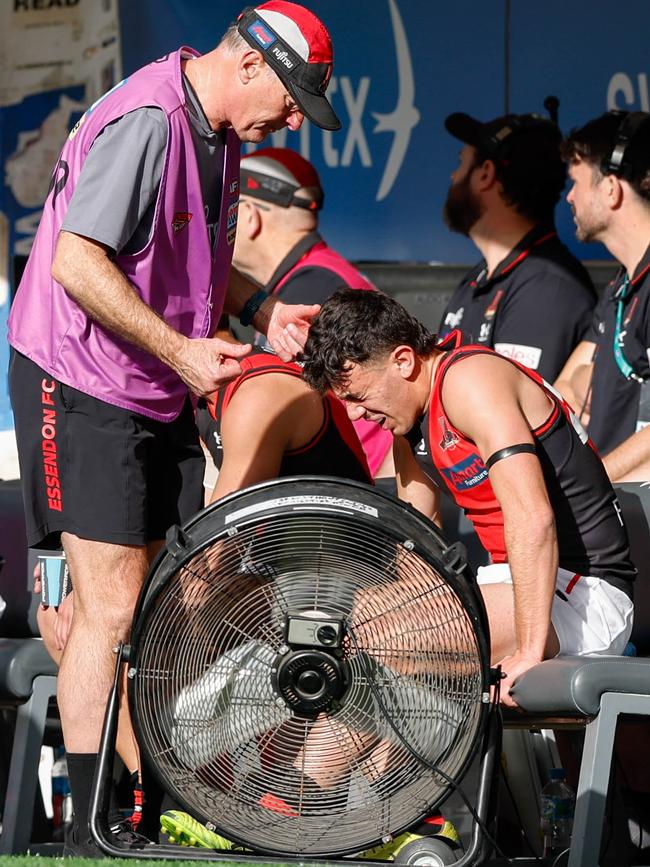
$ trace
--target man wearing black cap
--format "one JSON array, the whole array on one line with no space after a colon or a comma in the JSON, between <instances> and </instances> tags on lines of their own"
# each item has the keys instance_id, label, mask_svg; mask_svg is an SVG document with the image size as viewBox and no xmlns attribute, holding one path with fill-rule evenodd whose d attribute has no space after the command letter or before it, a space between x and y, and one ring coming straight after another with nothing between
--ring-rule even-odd
<instances>
[{"instance_id":1,"label":"man wearing black cap","mask_svg":"<svg viewBox=\"0 0 650 867\"><path fill-rule=\"evenodd\" d=\"M230 266L237 224L240 141L261 142L268 134L286 127L296 131L306 117L327 130L341 126L325 96L333 61L331 40L323 23L305 7L282 0L271 0L245 10L216 47L204 55L184 47L134 72L93 105L72 130L56 164L39 229L9 319L9 340L13 348L10 382L30 547L63 547L75 582L75 612L58 680L58 692L75 816L67 854L97 858L101 853L90 837L87 813L103 717L114 664L113 646L126 639L141 582L171 523L183 523L202 506L204 461L194 421L190 393L204 396L242 372L238 361L249 349L213 337L223 308L264 331L283 358L294 355L317 307L286 305L262 292ZM116 817L116 845L141 844Z\"/></svg>"},{"instance_id":2,"label":"man wearing black cap","mask_svg":"<svg viewBox=\"0 0 650 867\"><path fill-rule=\"evenodd\" d=\"M458 327L466 340L487 346L539 372L545 378L552 382L588 326L596 296L586 271L558 239L554 226L554 212L567 176L559 152L561 133L552 121L533 115L509 115L484 123L459 112L446 118L445 126L452 135L464 143L445 204L444 217L450 229L470 237L484 257L463 279L444 311L439 330L442 337Z\"/></svg>"},{"instance_id":3,"label":"man wearing black cap","mask_svg":"<svg viewBox=\"0 0 650 867\"><path fill-rule=\"evenodd\" d=\"M355 267L336 251L329 247L318 231L319 214L324 202L324 194L319 176L313 165L298 153L288 148L264 148L244 157L241 162L239 219L233 261L238 269L264 288L265 292L287 304L321 304L339 288L371 289L375 288ZM373 477L392 477L392 436L373 424L361 420L354 425L364 448ZM258 335L258 343L268 345L265 335Z\"/></svg>"},{"instance_id":4,"label":"man wearing black cap","mask_svg":"<svg viewBox=\"0 0 650 867\"><path fill-rule=\"evenodd\" d=\"M609 112L571 132L562 148L572 183L567 199L573 209L578 240L601 241L621 266L620 271L607 288L594 313L592 325L567 362L555 385L588 422L588 433L603 455L607 471L612 481L648 481L650 477L650 283L650 114L643 112Z\"/></svg>"}]
</instances>

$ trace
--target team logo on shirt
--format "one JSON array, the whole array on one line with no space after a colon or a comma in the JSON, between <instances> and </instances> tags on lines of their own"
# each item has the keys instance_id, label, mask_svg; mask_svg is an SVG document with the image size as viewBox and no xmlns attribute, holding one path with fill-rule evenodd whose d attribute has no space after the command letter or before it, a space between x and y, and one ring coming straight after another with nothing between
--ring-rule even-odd
<instances>
[{"instance_id":1,"label":"team logo on shirt","mask_svg":"<svg viewBox=\"0 0 650 867\"><path fill-rule=\"evenodd\" d=\"M474 453L462 461L448 468L440 467L440 471L453 488L458 491L462 491L474 488L488 480L488 471L479 455Z\"/></svg>"},{"instance_id":2,"label":"team logo on shirt","mask_svg":"<svg viewBox=\"0 0 650 867\"><path fill-rule=\"evenodd\" d=\"M484 318L487 320L491 320L495 316L500 302L504 294L504 290L498 290L489 306L485 309Z\"/></svg>"},{"instance_id":3,"label":"team logo on shirt","mask_svg":"<svg viewBox=\"0 0 650 867\"><path fill-rule=\"evenodd\" d=\"M442 435L440 443L440 448L443 450L453 449L459 441L459 437L447 426L446 418L443 416L438 419Z\"/></svg>"},{"instance_id":4,"label":"team logo on shirt","mask_svg":"<svg viewBox=\"0 0 650 867\"><path fill-rule=\"evenodd\" d=\"M173 217L171 225L174 233L176 235L181 231L187 227L192 218L192 213L188 212L176 212Z\"/></svg>"},{"instance_id":5,"label":"team logo on shirt","mask_svg":"<svg viewBox=\"0 0 650 867\"><path fill-rule=\"evenodd\" d=\"M504 294L504 290L498 290L489 306L486 309L484 313L484 320L480 327L478 339L478 343L485 343L489 342L493 325L493 321L502 298Z\"/></svg>"}]
</instances>

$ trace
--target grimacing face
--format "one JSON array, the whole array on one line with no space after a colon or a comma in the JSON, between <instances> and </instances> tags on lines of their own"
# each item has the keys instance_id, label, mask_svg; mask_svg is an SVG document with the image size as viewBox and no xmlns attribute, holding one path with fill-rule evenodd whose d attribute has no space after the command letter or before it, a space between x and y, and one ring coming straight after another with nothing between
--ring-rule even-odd
<instances>
[{"instance_id":1,"label":"grimacing face","mask_svg":"<svg viewBox=\"0 0 650 867\"><path fill-rule=\"evenodd\" d=\"M413 427L419 415L419 408L408 382L401 372L391 353L386 359L379 361L370 361L359 364L355 362L349 362L347 381L342 385L333 388L333 392L345 405L349 418L354 421L362 418L375 423L397 436L404 435Z\"/></svg>"}]
</instances>

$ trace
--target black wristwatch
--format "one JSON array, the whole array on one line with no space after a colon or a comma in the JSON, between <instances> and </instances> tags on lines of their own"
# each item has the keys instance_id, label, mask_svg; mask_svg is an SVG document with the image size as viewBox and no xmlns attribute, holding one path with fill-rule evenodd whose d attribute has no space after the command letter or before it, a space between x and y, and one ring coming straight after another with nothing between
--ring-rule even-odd
<instances>
[{"instance_id":1,"label":"black wristwatch","mask_svg":"<svg viewBox=\"0 0 650 867\"><path fill-rule=\"evenodd\" d=\"M255 315L263 303L270 296L264 290L259 289L246 302L239 315L239 320L242 326L249 326L252 322Z\"/></svg>"}]
</instances>

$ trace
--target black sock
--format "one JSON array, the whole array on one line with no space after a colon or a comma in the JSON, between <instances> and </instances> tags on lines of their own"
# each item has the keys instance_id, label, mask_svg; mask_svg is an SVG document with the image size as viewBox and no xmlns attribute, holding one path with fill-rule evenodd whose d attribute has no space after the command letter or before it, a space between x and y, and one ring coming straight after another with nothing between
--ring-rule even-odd
<instances>
[{"instance_id":1,"label":"black sock","mask_svg":"<svg viewBox=\"0 0 650 867\"><path fill-rule=\"evenodd\" d=\"M97 753L87 753L77 754L67 753L66 756L73 808L73 815L74 837L78 840L85 840L90 839L89 823L89 815L92 787L97 759ZM117 800L114 785L111 780L110 791L108 823L109 827L120 821L122 817Z\"/></svg>"}]
</instances>

